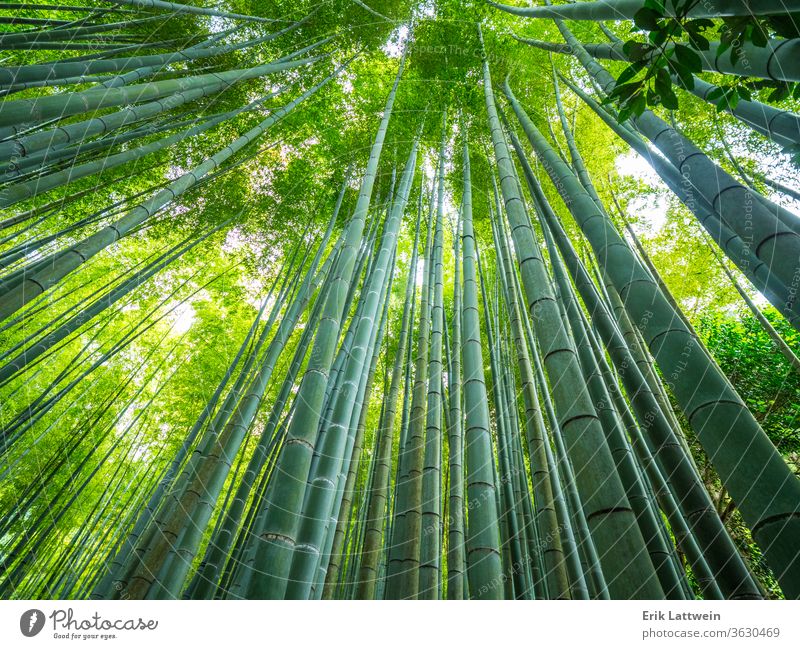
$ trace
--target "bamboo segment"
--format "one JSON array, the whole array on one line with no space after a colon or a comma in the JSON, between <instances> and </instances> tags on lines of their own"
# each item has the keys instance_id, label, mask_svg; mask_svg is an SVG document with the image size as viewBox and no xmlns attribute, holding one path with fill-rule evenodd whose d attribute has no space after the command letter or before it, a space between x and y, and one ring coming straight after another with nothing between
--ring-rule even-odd
<instances>
[{"instance_id":1,"label":"bamboo segment","mask_svg":"<svg viewBox=\"0 0 800 649\"><path fill-rule=\"evenodd\" d=\"M324 528L319 522L328 519L334 510L334 478L340 472L346 456L343 445L346 439L346 426L354 415L355 395L351 392L357 385L357 378L365 373L369 343L379 326L378 319L381 305L381 287L387 280L390 262L395 252L398 233L413 178L416 162L417 146L414 142L400 185L399 194L393 205L384 229L380 250L368 275L367 283L360 294L364 304L364 311L358 323L342 377L342 390L337 394L335 407L324 433L318 441L320 462L310 483L299 528L296 548L293 557L286 594L288 598L307 598L320 557Z\"/></svg>"},{"instance_id":2,"label":"bamboo segment","mask_svg":"<svg viewBox=\"0 0 800 649\"><path fill-rule=\"evenodd\" d=\"M424 459L424 422L426 402L430 325L431 264L433 245L433 194L431 194L431 207L428 221L418 331L418 342L414 364L415 372L409 408L408 426L399 463L396 487L394 522L388 560L386 598L391 599L416 599L419 589L419 551L421 540L421 520L422 474Z\"/></svg>"},{"instance_id":3,"label":"bamboo segment","mask_svg":"<svg viewBox=\"0 0 800 649\"><path fill-rule=\"evenodd\" d=\"M464 274L462 320L462 363L464 374L465 442L467 489L467 523L466 538L467 562L470 597L474 599L501 599L503 583L500 549L500 528L496 500L496 485L493 472L492 445L490 430L487 393L484 378L477 291L477 255L472 220L472 191L468 145L465 140L463 147L463 171L464 181L462 242Z\"/></svg>"},{"instance_id":4,"label":"bamboo segment","mask_svg":"<svg viewBox=\"0 0 800 649\"><path fill-rule=\"evenodd\" d=\"M113 4L143 8L148 8L159 9L179 14L183 13L241 20L259 22L273 22L273 20L261 17L226 12L161 0L108 0Z\"/></svg>"},{"instance_id":5,"label":"bamboo segment","mask_svg":"<svg viewBox=\"0 0 800 649\"><path fill-rule=\"evenodd\" d=\"M105 59L20 66L11 66L0 69L0 85L22 90L31 83L84 77L88 75L113 72L122 73L148 68L158 71L171 64L218 56L241 49L266 43L285 34L298 27L308 20L309 16L283 29L261 37L229 45L209 47L214 41L235 31L235 29L227 30L200 44L172 53L134 56L111 59Z\"/></svg>"},{"instance_id":6,"label":"bamboo segment","mask_svg":"<svg viewBox=\"0 0 800 649\"><path fill-rule=\"evenodd\" d=\"M419 599L438 599L441 577L441 534L443 527L441 508L441 464L443 401L442 382L442 351L444 318L443 295L443 206L445 190L445 180L444 176L447 114L445 110L442 127L442 141L439 154L437 209L431 268L433 297L431 308L431 329L425 438L424 463L422 477L422 487L423 497L421 515Z\"/></svg>"},{"instance_id":7,"label":"bamboo segment","mask_svg":"<svg viewBox=\"0 0 800 649\"><path fill-rule=\"evenodd\" d=\"M0 126L36 123L56 117L63 118L104 108L150 101L178 93L202 88L206 86L231 85L242 81L296 68L318 61L319 57L277 63L271 63L250 68L145 83L128 87L91 89L78 92L66 93L29 100L25 99L9 101L0 103Z\"/></svg>"},{"instance_id":8,"label":"bamboo segment","mask_svg":"<svg viewBox=\"0 0 800 649\"><path fill-rule=\"evenodd\" d=\"M447 529L447 598L454 600L465 599L465 587L466 565L464 538L464 439L462 401L462 366L461 359L462 331L460 314L462 309L461 249L460 245L462 222L462 213L460 211L454 234L454 266L452 344L447 337L447 331L445 327L445 339L448 343L448 393L449 401L448 424L448 463L449 477Z\"/></svg>"},{"instance_id":9,"label":"bamboo segment","mask_svg":"<svg viewBox=\"0 0 800 649\"><path fill-rule=\"evenodd\" d=\"M524 331L521 323L522 314L513 285L514 270L506 236L500 217L499 196L495 186L495 195L498 208L498 247L506 293L510 311L510 316L525 404L527 441L531 458L534 496L537 512L537 526L541 539L541 552L544 563L544 576L549 596L554 599L569 598L569 588L552 486L553 478L550 471L545 447L547 443L534 376Z\"/></svg>"}]
</instances>

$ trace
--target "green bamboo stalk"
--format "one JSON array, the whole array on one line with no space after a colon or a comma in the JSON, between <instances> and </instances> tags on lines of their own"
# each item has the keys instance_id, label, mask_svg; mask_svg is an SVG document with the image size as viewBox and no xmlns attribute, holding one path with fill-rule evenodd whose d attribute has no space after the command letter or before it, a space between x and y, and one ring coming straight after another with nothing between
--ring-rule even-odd
<instances>
[{"instance_id":1,"label":"green bamboo stalk","mask_svg":"<svg viewBox=\"0 0 800 649\"><path fill-rule=\"evenodd\" d=\"M795 354L783 338L765 316L736 278L722 259L710 245L709 246L717 261L734 287L742 298L751 312L768 335L775 346L794 370L800 372L800 360Z\"/></svg>"},{"instance_id":2,"label":"green bamboo stalk","mask_svg":"<svg viewBox=\"0 0 800 649\"><path fill-rule=\"evenodd\" d=\"M385 512L387 508L391 466L392 438L396 416L397 404L410 334L410 324L413 320L412 309L416 287L416 272L421 211L418 211L415 229L414 242L408 274L403 313L392 372L391 382L386 401L386 407L378 427L375 461L375 471L369 507L366 514L364 544L362 548L356 599L371 600L376 598L378 568L381 555L381 542L384 537L388 540L390 536L390 529L385 524Z\"/></svg>"},{"instance_id":3,"label":"green bamboo stalk","mask_svg":"<svg viewBox=\"0 0 800 649\"><path fill-rule=\"evenodd\" d=\"M252 568L262 573L256 578L250 578L243 588L248 597L273 599L284 597L298 527L315 440L312 435L316 430L325 387L335 348L349 276L355 261L356 248L361 238L366 215L369 208L375 176L396 92L405 62L403 58L386 104L383 118L374 141L355 210L347 229L345 244L334 268L334 283L327 299L322 320L312 348L311 361L302 381L298 395L298 408L287 432L287 440L282 449L275 469L283 479L276 481L262 506L265 511L263 523L258 533L257 545Z\"/></svg>"},{"instance_id":4,"label":"green bamboo stalk","mask_svg":"<svg viewBox=\"0 0 800 649\"><path fill-rule=\"evenodd\" d=\"M666 597L670 599L684 599L682 579L677 573L671 559L671 552L662 536L660 515L654 509L641 481L620 419L600 373L587 332L583 326L580 312L546 224L543 228L553 271L569 319L588 386L607 436L609 447L615 458L619 473L643 536Z\"/></svg>"},{"instance_id":5,"label":"green bamboo stalk","mask_svg":"<svg viewBox=\"0 0 800 649\"><path fill-rule=\"evenodd\" d=\"M632 451L623 431L622 422L600 373L599 362L595 357L591 342L591 334L583 324L583 314L577 305L574 295L553 242L550 230L545 223L543 228L560 292L566 304L568 318L578 341L582 365L588 377L588 383L605 429L630 501L636 512L640 527L648 545L652 560L658 571L660 580L668 598L682 598L686 594L684 578L676 572L672 547L665 544L666 538L660 515L645 488L633 459ZM573 132L567 121L561 98L557 74L553 66L553 77L557 109L577 177L600 211L606 212L595 189L574 139ZM526 173L532 176L530 168L523 163ZM516 146L519 157L521 148Z\"/></svg>"},{"instance_id":6,"label":"green bamboo stalk","mask_svg":"<svg viewBox=\"0 0 800 649\"><path fill-rule=\"evenodd\" d=\"M393 532L389 550L386 595L386 599L416 599L419 591L419 547L421 536L422 471L424 464L424 426L426 403L429 344L431 320L430 298L432 277L434 230L433 187L430 202L420 306L420 317L418 327L418 341L416 350L414 380L410 403L408 426L398 473Z\"/></svg>"},{"instance_id":7,"label":"green bamboo stalk","mask_svg":"<svg viewBox=\"0 0 800 649\"><path fill-rule=\"evenodd\" d=\"M467 567L470 597L474 599L501 599L503 594L499 517L496 496L497 489L493 473L493 456L488 407L488 398L484 378L477 291L477 255L472 216L472 186L468 145L465 137L463 147L463 201L462 246L464 282L463 286L462 331L464 336L461 349L464 378L465 443L467 491L467 528L466 533Z\"/></svg>"},{"instance_id":8,"label":"green bamboo stalk","mask_svg":"<svg viewBox=\"0 0 800 649\"><path fill-rule=\"evenodd\" d=\"M762 102L740 99L734 106L727 102L723 106L724 110L749 126L754 130L784 147L790 147L800 143L800 115L788 110L781 110ZM707 102L716 103L708 99L708 95L719 88L694 76L693 87L688 90L693 94Z\"/></svg>"},{"instance_id":9,"label":"green bamboo stalk","mask_svg":"<svg viewBox=\"0 0 800 649\"><path fill-rule=\"evenodd\" d=\"M162 255L113 289L109 293L83 309L33 344L26 347L15 356L0 366L0 382L4 382L23 369L41 355L62 341L66 336L80 328L94 317L136 289L177 259L216 232L225 224L222 224L200 236L189 240L185 240L167 254Z\"/></svg>"},{"instance_id":10,"label":"green bamboo stalk","mask_svg":"<svg viewBox=\"0 0 800 649\"><path fill-rule=\"evenodd\" d=\"M490 359L490 369L492 377L492 393L494 398L498 453L500 496L500 514L505 520L506 533L503 537L502 548L507 554L504 569L504 575L508 599L522 599L530 597L527 586L521 579L520 569L526 562L522 554L522 545L520 541L520 529L514 499L509 453L510 439L510 424L499 362L499 336L496 340L492 324L492 318L499 324L499 309L495 310L491 307L487 297L486 280L482 270L482 265L478 254L478 272L481 285L485 328Z\"/></svg>"},{"instance_id":11,"label":"green bamboo stalk","mask_svg":"<svg viewBox=\"0 0 800 649\"><path fill-rule=\"evenodd\" d=\"M553 295L540 250L518 192L515 172L496 111L488 63L484 59L484 86L492 136L506 210L510 222L522 278L537 337L541 342L545 364L553 382L554 398L561 420L561 428L568 443L576 470L578 488L592 536L597 547L604 573L613 577L608 584L612 597L621 598L639 597L660 599L664 596L623 488L601 426L582 376L573 342L566 331Z\"/></svg>"},{"instance_id":12,"label":"green bamboo stalk","mask_svg":"<svg viewBox=\"0 0 800 649\"><path fill-rule=\"evenodd\" d=\"M254 22L275 22L273 19L221 11L213 9L198 7L160 0L109 0L107 1L117 5L123 5L132 6L141 9L159 9L182 15L182 13L196 15L209 16Z\"/></svg>"},{"instance_id":13,"label":"green bamboo stalk","mask_svg":"<svg viewBox=\"0 0 800 649\"><path fill-rule=\"evenodd\" d=\"M331 420L317 443L320 459L308 489L299 527L286 592L286 598L304 599L309 596L320 559L325 535L325 523L339 507L334 507L335 479L345 465L346 427L354 415L359 377L363 376L367 368L369 344L379 326L378 319L382 305L382 291L396 247L399 229L415 172L417 147L415 139L404 171L397 198L394 202L385 226L380 249L360 295L364 310L359 320L342 377L342 390L337 394Z\"/></svg>"},{"instance_id":14,"label":"green bamboo stalk","mask_svg":"<svg viewBox=\"0 0 800 649\"><path fill-rule=\"evenodd\" d=\"M517 522L520 549L516 551L513 539L509 550L520 555L519 560L514 560L510 568L517 599L549 599L547 585L543 578L544 568L543 545L550 545L550 539L540 536L528 488L528 471L525 465L520 424L519 400L516 395L517 388L510 328L507 319L502 325L500 316L503 311L508 314L507 290L501 273L497 273L495 280L495 301L498 306L495 310L495 329L498 333L499 359L496 364L499 369L503 401L501 414L505 414L502 427L498 426L498 453L499 465L504 473L502 480L507 481L509 486L502 485L510 494L504 498L512 503L513 515ZM497 255L497 234L495 226L493 236ZM504 433L504 440L499 436Z\"/></svg>"},{"instance_id":15,"label":"green bamboo stalk","mask_svg":"<svg viewBox=\"0 0 800 649\"><path fill-rule=\"evenodd\" d=\"M77 27L69 29L35 30L20 32L0 34L0 49L11 49L24 48L31 43L45 43L63 38L67 42L90 35L151 22L164 20L164 16L149 16L128 21L113 23L102 23Z\"/></svg>"},{"instance_id":16,"label":"green bamboo stalk","mask_svg":"<svg viewBox=\"0 0 800 649\"><path fill-rule=\"evenodd\" d=\"M569 599L569 586L556 513L550 472L545 449L547 442L528 349L522 325L522 311L512 286L514 269L500 214L500 197L495 183L494 187L497 210L497 236L498 264L501 270L509 306L510 318L525 404L526 435L531 463L531 470L538 529L542 540L541 553L544 564L544 577L550 597L554 599Z\"/></svg>"},{"instance_id":17,"label":"green bamboo stalk","mask_svg":"<svg viewBox=\"0 0 800 649\"><path fill-rule=\"evenodd\" d=\"M273 97L278 93L270 93L265 96L236 109L210 118L191 128L115 154L110 154L82 164L73 164L66 168L49 174L39 175L29 180L8 185L0 194L0 208L8 207L16 203L42 194L85 177L96 174L100 175L109 170L138 160L148 155L164 150L177 143L205 132L244 113L257 109L265 102ZM77 149L79 154L83 149Z\"/></svg>"},{"instance_id":18,"label":"green bamboo stalk","mask_svg":"<svg viewBox=\"0 0 800 649\"><path fill-rule=\"evenodd\" d=\"M202 539L202 532L206 527L233 460L255 415L277 361L299 317L327 273L328 263L317 273L323 249L320 245L294 300L287 310L266 351L257 371L249 382L245 395L237 405L235 398L230 404L231 415L210 430L211 436L196 455L186 475L186 484L176 498L179 504L159 523L159 530L152 543L127 581L126 591L132 598L162 596L177 597ZM272 309L276 315L279 309Z\"/></svg>"},{"instance_id":19,"label":"green bamboo stalk","mask_svg":"<svg viewBox=\"0 0 800 649\"><path fill-rule=\"evenodd\" d=\"M167 112L182 105L223 90L231 85L224 83L213 83L196 89L174 93L164 98L104 115L102 119L92 118L51 129L30 133L15 134L0 144L0 160L15 162L39 152L70 143L81 143L91 136L104 134L124 126L156 116L163 112Z\"/></svg>"},{"instance_id":20,"label":"green bamboo stalk","mask_svg":"<svg viewBox=\"0 0 800 649\"><path fill-rule=\"evenodd\" d=\"M765 176L759 173L750 174L744 170L730 149L727 139L722 131L720 131L720 138L728 158L736 171L749 187L758 193L758 188L754 182L754 178L767 186L795 200L800 200L800 191Z\"/></svg>"},{"instance_id":21,"label":"green bamboo stalk","mask_svg":"<svg viewBox=\"0 0 800 649\"><path fill-rule=\"evenodd\" d=\"M509 472L514 504L519 521L522 564L513 567L521 574L522 587L520 591L525 599L538 599L536 584L541 584L541 563L537 547L536 533L527 482L527 472L525 467L519 416L519 402L516 396L517 388L513 360L510 326L506 320L502 329L501 348L503 375L503 383L510 427L509 432ZM502 297L498 295L498 305L505 294L501 289Z\"/></svg>"},{"instance_id":22,"label":"green bamboo stalk","mask_svg":"<svg viewBox=\"0 0 800 649\"><path fill-rule=\"evenodd\" d=\"M327 277L321 288L311 313L307 319L301 339L298 343L295 353L281 388L276 397L268 420L264 427L247 468L221 524L209 543L204 558L184 596L190 598L209 599L216 593L224 561L234 542L236 529L240 524L243 511L257 478L270 456L270 450L275 447L280 417L310 345L311 337L318 322L328 285ZM338 195L335 208L319 247L320 252L326 248L339 213L349 178L348 172Z\"/></svg>"},{"instance_id":23,"label":"green bamboo stalk","mask_svg":"<svg viewBox=\"0 0 800 649\"><path fill-rule=\"evenodd\" d=\"M394 276L396 252L392 256L390 270L385 280L380 300L383 304L382 315L378 326L370 342L372 353L368 372L363 376L359 386L354 412L349 427L350 433L348 439L348 447L345 456L349 461L345 463L338 477L337 491L328 526L324 557L317 571L316 583L312 595L317 599L324 593L323 588L327 575L323 565L334 552L340 552L336 547L345 526L353 530L356 536L350 545L352 549L348 557L346 581L346 597L353 598L358 570L359 549L364 531L364 517L361 513L366 505L365 501L354 507L354 498L356 494L356 484L360 469L368 408L368 395L371 393L388 316L389 303L388 296ZM350 527L351 513L354 509L358 512L354 524Z\"/></svg>"},{"instance_id":24,"label":"green bamboo stalk","mask_svg":"<svg viewBox=\"0 0 800 649\"><path fill-rule=\"evenodd\" d=\"M156 99L210 85L215 86L221 84L225 86L279 72L294 69L318 61L320 57L310 58L266 64L253 67L144 83L128 87L112 88L99 88L34 98L0 102L0 126L15 125L23 123L40 122L56 117L63 118L104 108L133 104Z\"/></svg>"},{"instance_id":25,"label":"green bamboo stalk","mask_svg":"<svg viewBox=\"0 0 800 649\"><path fill-rule=\"evenodd\" d=\"M24 276L20 285L0 298L0 319L6 318L83 264L90 258L129 233L179 196L196 185L202 177L212 172L229 158L262 135L274 124L338 75L346 64L284 106L274 111L271 115L195 168L176 179L150 199L131 210L126 215L74 245L51 256L46 267L34 271L30 276Z\"/></svg>"},{"instance_id":26,"label":"green bamboo stalk","mask_svg":"<svg viewBox=\"0 0 800 649\"><path fill-rule=\"evenodd\" d=\"M698 219L701 224L726 254L748 278L796 328L800 328L800 314L796 313L796 297L771 271L768 265L757 257L749 241L751 237L742 238L724 223L720 221L718 213L705 200L686 187L677 168L657 154L653 154L641 139L629 129L622 127L590 97L579 88L562 77L572 91L586 103L622 138L647 160L670 188Z\"/></svg>"},{"instance_id":27,"label":"green bamboo stalk","mask_svg":"<svg viewBox=\"0 0 800 649\"><path fill-rule=\"evenodd\" d=\"M464 514L464 440L462 402L463 395L462 386L461 348L462 344L461 325L462 298L461 261L460 242L463 216L460 210L453 238L454 266L452 344L447 338L447 331L445 327L445 336L448 352L448 390L449 410L448 433L448 466L449 476L447 530L447 598L453 600L464 599L466 567L465 553Z\"/></svg>"},{"instance_id":28,"label":"green bamboo stalk","mask_svg":"<svg viewBox=\"0 0 800 649\"><path fill-rule=\"evenodd\" d=\"M727 103L723 105L724 110L731 114L754 130L784 147L790 147L800 142L800 116L788 110L781 110L761 102L742 99L735 104ZM606 58L631 62L630 57L623 52L623 42L618 39L612 44L583 44L586 51L599 58ZM716 105L716 101L707 99L718 87L704 81L692 74L692 86L686 90L703 100ZM516 37L519 41L547 51L555 51L567 54L573 53L569 46ZM675 82L679 82L677 75L672 75Z\"/></svg>"},{"instance_id":29,"label":"green bamboo stalk","mask_svg":"<svg viewBox=\"0 0 800 649\"><path fill-rule=\"evenodd\" d=\"M549 390L542 366L537 344L526 312L518 307L519 317L523 326L524 341L529 350L535 379L533 389L538 400L539 391L550 426L550 430L558 455L557 463L546 436L547 428L540 408L533 411L538 427L546 434L543 442L544 462L550 475L550 485L553 495L554 508L558 519L557 528L547 536L537 529L535 554L540 556L540 573L545 573L547 568L542 556L547 547L561 543L570 586L571 597L575 599L589 599L589 594L586 577L580 559L579 547L590 549L594 560L587 565L592 581L602 585L597 591L606 593L604 598L608 598L605 584L576 490L574 476L566 454L556 416L551 401ZM524 299L517 272L505 274L510 281L508 288L519 307ZM506 268L513 268L508 246L508 238L502 218L497 220L499 236L506 239L500 250L505 250ZM547 596L547 591L540 588L542 597ZM565 486L562 490L562 479Z\"/></svg>"},{"instance_id":30,"label":"green bamboo stalk","mask_svg":"<svg viewBox=\"0 0 800 649\"><path fill-rule=\"evenodd\" d=\"M550 472L555 504L564 551L572 598L585 600L590 598L609 599L607 585L601 569L597 552L589 530L577 490L575 478L552 401L539 346L534 336L528 315L524 319L524 329L527 343L530 348L538 391L546 414L552 441L555 447L557 458L553 454L550 443L544 444L548 468ZM524 299L517 273L511 273L518 304ZM539 425L545 429L543 418Z\"/></svg>"},{"instance_id":31,"label":"green bamboo stalk","mask_svg":"<svg viewBox=\"0 0 800 649\"><path fill-rule=\"evenodd\" d=\"M521 109L506 84L507 95L545 168L556 186L565 188L568 207L595 251L598 260L624 299L625 308L640 327L673 392L725 483L738 500L742 512L789 595L799 586L800 562L791 555L789 538L794 525L794 512L800 502L800 485L732 387L685 327L650 275L574 176L552 150ZM739 575L732 575L731 588L741 597L761 597L747 571L739 571Z\"/></svg>"},{"instance_id":32,"label":"green bamboo stalk","mask_svg":"<svg viewBox=\"0 0 800 649\"><path fill-rule=\"evenodd\" d=\"M638 343L634 340L628 344L614 322L597 289L581 263L559 221L549 204L539 184L534 177L514 132L510 131L511 138L523 167L529 187L556 242L578 290L591 315L630 398L641 427L653 441L655 452L670 482L675 488L676 497L686 511L693 530L705 545L709 557L723 557L712 561L731 597L740 590L749 592L747 572L721 523L689 456L679 442L677 430L665 414L665 408L670 408L669 404L659 401L655 386L643 373L647 369L636 355ZM700 578L704 594L708 597L716 597L718 592L713 576L707 579L704 575L709 574L703 555L689 537L688 529L683 515L666 489L661 489L659 493L662 506L683 548L687 550L691 564ZM649 448L635 436L634 448L654 481L659 482L660 472L648 460ZM620 302L619 308L624 317L624 310ZM740 587L744 578L745 588ZM653 373L653 381L659 381Z\"/></svg>"},{"instance_id":33,"label":"green bamboo stalk","mask_svg":"<svg viewBox=\"0 0 800 649\"><path fill-rule=\"evenodd\" d=\"M743 186L706 156L690 141L650 111L646 111L632 121L679 171L690 191L696 191L719 215L722 222L748 242L759 259L787 286L791 286L800 271L800 230L796 216L776 205L769 204L766 198L758 198L750 189ZM582 65L607 93L616 83L611 75L597 63L562 22L556 21L560 30Z\"/></svg>"},{"instance_id":34,"label":"green bamboo stalk","mask_svg":"<svg viewBox=\"0 0 800 649\"><path fill-rule=\"evenodd\" d=\"M594 331L586 314L580 310L581 320L590 342L592 350L610 396L631 441L629 445L633 450L637 461L636 469L648 498L660 520L661 514L656 507L666 503L662 508L668 522L676 521L676 527L673 532L674 538L664 524L659 525L659 530L669 549L670 557L679 575L684 596L689 599L695 599L695 594L688 582L682 560L678 553L686 545L691 545L691 550L697 557L701 554L684 518L680 514L676 503L664 480L662 475L643 438L642 434L623 394L617 378L606 359L605 352ZM698 564L702 569L695 577L699 580L715 581L706 563L703 558ZM721 592L715 587L714 597L721 598ZM656 488L662 492L656 495Z\"/></svg>"},{"instance_id":35,"label":"green bamboo stalk","mask_svg":"<svg viewBox=\"0 0 800 649\"><path fill-rule=\"evenodd\" d=\"M409 332L403 383L404 387L400 428L397 449L397 465L391 502L387 504L387 527L384 563L385 574L382 584L382 598L389 599L399 591L399 582L395 574L402 560L399 556L397 539L404 524L408 465L411 457L407 443L407 436L410 418L412 395L412 373L414 362L414 345ZM414 329L416 306L416 273L411 304L410 325L412 332ZM422 259L424 268L428 268L431 243L431 237L427 237ZM417 212L419 222L423 211L424 183L421 183L418 198ZM427 231L432 230L430 217L427 221ZM423 271L423 282L428 274Z\"/></svg>"},{"instance_id":36,"label":"green bamboo stalk","mask_svg":"<svg viewBox=\"0 0 800 649\"><path fill-rule=\"evenodd\" d=\"M28 11L32 10L37 11L87 12L96 13L117 13L124 14L137 13L133 10L128 10L112 8L100 8L88 6L65 5L57 4L19 3L0 3L0 10L5 11L16 11L14 10Z\"/></svg>"},{"instance_id":37,"label":"green bamboo stalk","mask_svg":"<svg viewBox=\"0 0 800 649\"><path fill-rule=\"evenodd\" d=\"M447 115L446 109L443 116L441 145L439 150L437 212L432 255L432 277L433 299L431 307L431 328L425 439L424 463L422 476L419 599L437 599L441 580L441 533L443 522L441 510L441 464L443 403L442 380L442 351L444 319L443 294L443 233L445 180L444 176Z\"/></svg>"},{"instance_id":38,"label":"green bamboo stalk","mask_svg":"<svg viewBox=\"0 0 800 649\"><path fill-rule=\"evenodd\" d=\"M11 89L25 89L30 83L78 78L95 74L136 72L145 69L160 71L171 64L202 59L222 55L271 41L295 29L308 21L313 13L283 29L257 38L222 46L210 46L213 42L237 30L234 28L215 34L209 39L198 44L172 53L145 55L107 59L12 66L0 69L0 87Z\"/></svg>"},{"instance_id":39,"label":"green bamboo stalk","mask_svg":"<svg viewBox=\"0 0 800 649\"><path fill-rule=\"evenodd\" d=\"M710 42L708 50L700 50L687 46L699 57L703 71L788 82L800 81L800 67L797 63L797 55L800 50L800 39L770 39L764 48L749 42L742 43L738 49L741 58L736 62L732 61L729 54L716 54L720 47L719 41ZM615 43L589 43L581 45L590 55L597 58L618 61L629 61L623 49L622 41ZM540 49L556 53L577 54L571 43L555 43L529 39L517 38L522 42ZM665 52L666 56L671 56L674 45L668 45Z\"/></svg>"},{"instance_id":40,"label":"green bamboo stalk","mask_svg":"<svg viewBox=\"0 0 800 649\"><path fill-rule=\"evenodd\" d=\"M636 12L644 6L643 0L599 0L583 2L573 2L552 6L547 2L548 6L516 7L487 0L487 3L503 11L516 15L527 17L558 19L595 21L633 19ZM707 0L706 2L695 4L689 10L687 15L691 18L716 18L734 16L751 16L784 14L796 4L790 0L764 0L755 5L747 0ZM676 16L677 0L669 0L664 3L665 15L671 17Z\"/></svg>"}]
</instances>

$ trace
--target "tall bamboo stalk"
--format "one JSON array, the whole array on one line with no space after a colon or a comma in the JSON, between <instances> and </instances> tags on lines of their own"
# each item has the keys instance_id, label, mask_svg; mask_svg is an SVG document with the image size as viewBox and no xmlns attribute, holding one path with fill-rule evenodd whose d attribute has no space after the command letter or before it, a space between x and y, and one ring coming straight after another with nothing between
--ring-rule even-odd
<instances>
[{"instance_id":1,"label":"tall bamboo stalk","mask_svg":"<svg viewBox=\"0 0 800 649\"><path fill-rule=\"evenodd\" d=\"M502 599L503 580L500 547L500 527L488 406L488 399L483 372L483 359L478 306L477 273L477 251L472 219L472 186L468 145L465 137L463 145L463 206L462 247L464 280L463 291L463 307L461 312L463 340L461 349L464 378L465 447L467 490L467 525L466 534L467 568L471 599Z\"/></svg>"},{"instance_id":2,"label":"tall bamboo stalk","mask_svg":"<svg viewBox=\"0 0 800 649\"><path fill-rule=\"evenodd\" d=\"M543 259L519 194L515 172L495 106L488 61L484 60L484 88L491 132L505 206L510 223L522 280L532 317L536 336L541 342L545 363L553 383L554 399L575 467L578 488L591 532L597 547L612 597L635 597L660 599L664 596L623 488L581 372L573 342L565 328L552 292Z\"/></svg>"},{"instance_id":3,"label":"tall bamboo stalk","mask_svg":"<svg viewBox=\"0 0 800 649\"><path fill-rule=\"evenodd\" d=\"M322 319L311 354L312 361L307 369L300 387L297 410L287 432L287 438L277 462L276 471L284 478L276 481L268 493L263 506L265 517L256 542L257 547L249 580L244 589L248 597L255 598L275 599L284 597L293 553L315 440L313 434L317 427L328 373L333 358L350 272L355 261L355 253L362 234L366 215L369 208L376 173L395 97L405 62L403 58L387 101L383 117L373 144L354 213L348 226L345 244L334 268L334 283L326 304ZM254 571L261 573L253 579Z\"/></svg>"},{"instance_id":4,"label":"tall bamboo stalk","mask_svg":"<svg viewBox=\"0 0 800 649\"><path fill-rule=\"evenodd\" d=\"M595 251L598 261L623 297L625 308L640 327L675 395L723 479L739 496L743 514L749 521L768 558L772 556L776 569L789 593L795 588L795 571L800 569L800 561L790 555L788 531L792 526L793 512L800 501L800 485L762 430L720 371L703 351L659 289L647 270L641 265L605 215L528 119L506 85L508 96L548 174L556 186L565 188L568 207ZM761 597L747 570L739 570L737 575L732 575L731 588L741 597Z\"/></svg>"}]
</instances>

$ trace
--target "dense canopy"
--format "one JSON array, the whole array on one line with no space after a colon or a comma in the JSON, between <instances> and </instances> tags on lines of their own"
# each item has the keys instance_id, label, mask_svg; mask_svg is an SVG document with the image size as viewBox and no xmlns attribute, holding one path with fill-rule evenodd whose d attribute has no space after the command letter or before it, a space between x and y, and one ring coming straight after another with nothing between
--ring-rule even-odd
<instances>
[{"instance_id":1,"label":"dense canopy","mask_svg":"<svg viewBox=\"0 0 800 649\"><path fill-rule=\"evenodd\" d=\"M0 4L0 588L2 598L191 599L776 599L800 597L800 186L796 181L800 149L800 1L614 0L501 4L479 0L110 0L36 1Z\"/></svg>"}]
</instances>

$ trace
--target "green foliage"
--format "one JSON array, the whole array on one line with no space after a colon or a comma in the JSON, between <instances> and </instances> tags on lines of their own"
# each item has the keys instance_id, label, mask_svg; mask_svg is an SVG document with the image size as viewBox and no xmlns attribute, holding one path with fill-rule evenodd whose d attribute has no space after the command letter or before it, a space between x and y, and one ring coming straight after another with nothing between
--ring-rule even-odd
<instances>
[{"instance_id":1,"label":"green foliage","mask_svg":"<svg viewBox=\"0 0 800 649\"><path fill-rule=\"evenodd\" d=\"M708 312L699 317L698 331L712 354L775 445L794 467L796 472L800 472L800 375L791 367L753 315L745 310ZM768 307L762 311L782 337L796 353L800 350L800 334L786 323L774 308Z\"/></svg>"},{"instance_id":2,"label":"green foliage","mask_svg":"<svg viewBox=\"0 0 800 649\"><path fill-rule=\"evenodd\" d=\"M709 52L711 38L716 35L720 42L713 56L720 57L727 55L734 66L742 59L744 45L750 44L758 48L766 48L773 37L793 38L797 36L797 23L791 14L773 17L745 16L724 17L715 21L707 18L689 18L690 11L699 4L698 0L666 0L646 0L644 5L634 16L631 31L638 34L647 31L647 43L632 38L624 43L623 51L631 63L617 76L617 85L606 99L606 103L614 101L620 105L619 117L622 122L632 115L638 116L647 108L662 106L669 110L677 110L679 101L672 85L689 90L695 87L693 75L704 70L698 51ZM767 100L777 102L791 96L800 99L800 84L774 80L752 80L743 75L721 85L708 96L708 100L715 102L719 110L735 108L740 99L751 100L755 90L772 89Z\"/></svg>"},{"instance_id":3,"label":"green foliage","mask_svg":"<svg viewBox=\"0 0 800 649\"><path fill-rule=\"evenodd\" d=\"M737 307L723 310L707 310L695 318L698 332L710 352L719 364L749 408L796 475L800 474L800 376L787 362L753 315L747 310ZM693 452L707 487L729 532L770 598L781 599L781 593L775 577L766 563L759 547L754 541L737 508L737 503L730 498L709 460L687 427ZM800 337L772 307L762 311L796 353L800 348Z\"/></svg>"}]
</instances>

